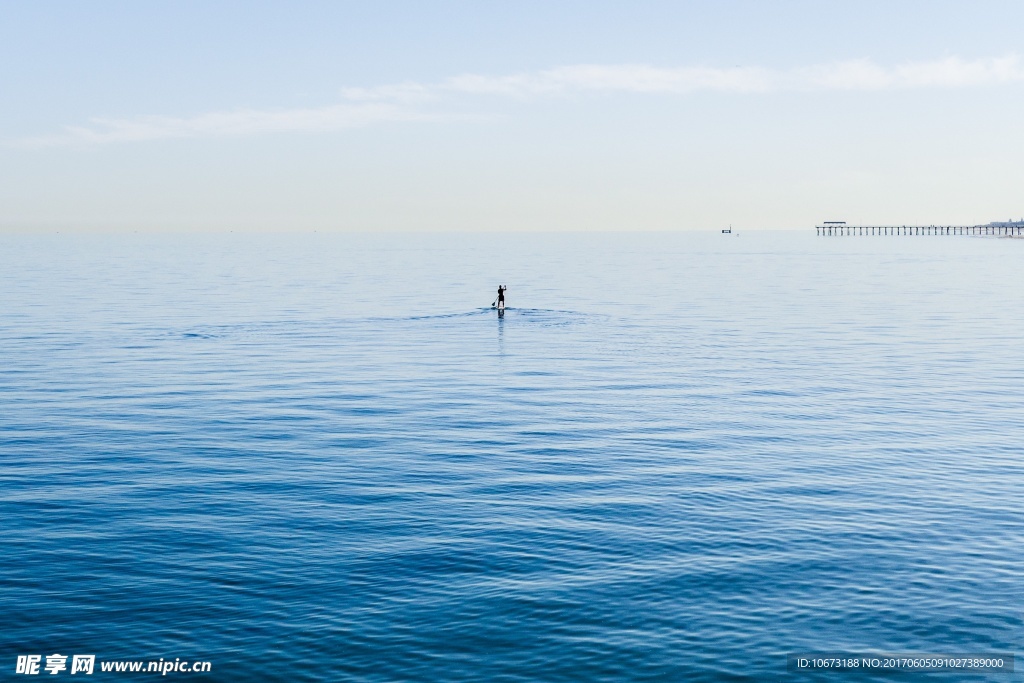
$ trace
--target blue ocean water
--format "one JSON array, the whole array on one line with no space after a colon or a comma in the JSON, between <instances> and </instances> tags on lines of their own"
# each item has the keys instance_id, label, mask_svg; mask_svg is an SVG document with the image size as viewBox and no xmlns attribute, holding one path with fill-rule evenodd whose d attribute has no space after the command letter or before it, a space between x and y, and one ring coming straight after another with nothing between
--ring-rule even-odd
<instances>
[{"instance_id":1,"label":"blue ocean water","mask_svg":"<svg viewBox=\"0 0 1024 683\"><path fill-rule=\"evenodd\" d=\"M953 653L1014 652L1024 646L1024 322L1021 287L1022 240L960 237L817 237L813 233L508 235L0 235L0 671L13 679L18 654L92 653L100 660L206 660L210 674L168 674L191 680L330 681L615 681L866 680L868 673L796 674L786 672L786 653L814 651ZM1022 681L1017 673L929 674L927 679ZM488 306L504 282L509 309L502 320ZM124 680L155 675L101 673L97 680Z\"/></svg>"}]
</instances>

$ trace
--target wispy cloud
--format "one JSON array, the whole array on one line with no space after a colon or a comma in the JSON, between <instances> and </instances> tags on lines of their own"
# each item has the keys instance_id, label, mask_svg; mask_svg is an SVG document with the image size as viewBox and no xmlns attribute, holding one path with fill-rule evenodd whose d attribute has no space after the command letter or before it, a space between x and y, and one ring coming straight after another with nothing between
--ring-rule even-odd
<instances>
[{"instance_id":1,"label":"wispy cloud","mask_svg":"<svg viewBox=\"0 0 1024 683\"><path fill-rule=\"evenodd\" d=\"M463 74L435 83L398 83L365 88L346 88L341 91L341 102L314 108L267 110L241 110L212 112L190 117L151 116L132 119L93 119L86 125L67 126L57 134L18 141L23 145L93 144L179 138L241 136L271 133L311 133L335 131L385 122L455 118L430 109L448 103L454 96L511 98L521 100L586 93L623 93L677 95L699 92L750 94L790 91L875 91L924 88L959 88L1024 82L1024 63L1016 54L995 58L968 60L956 57L886 66L865 59L786 69L756 67L719 68L703 66L661 67L639 64L602 65L598 64L569 65L541 71L498 76Z\"/></svg>"},{"instance_id":2,"label":"wispy cloud","mask_svg":"<svg viewBox=\"0 0 1024 683\"><path fill-rule=\"evenodd\" d=\"M307 133L330 132L359 127L389 121L408 121L430 119L428 114L394 103L377 101L365 103L344 103L312 108L269 110L257 110L249 109L206 113L191 117L150 116L133 119L92 119L88 125L66 126L60 133L20 140L24 146L49 146L73 144L96 144L118 142L132 142L180 138L245 136L273 133Z\"/></svg>"},{"instance_id":3,"label":"wispy cloud","mask_svg":"<svg viewBox=\"0 0 1024 683\"><path fill-rule=\"evenodd\" d=\"M702 90L743 93L768 91L773 88L773 71L756 67L723 69L703 67L661 68L647 65L572 65L535 73L496 77L468 74L448 79L441 87L447 90L468 93L501 95L521 98L586 91L662 94L680 94Z\"/></svg>"},{"instance_id":4,"label":"wispy cloud","mask_svg":"<svg viewBox=\"0 0 1024 683\"><path fill-rule=\"evenodd\" d=\"M924 88L953 88L997 85L1024 81L1024 63L1016 54L1002 57L976 60L965 60L955 57L931 61L910 62L892 67L880 66L869 60L849 61L794 70L791 75L791 87L807 89L862 90L882 90Z\"/></svg>"},{"instance_id":5,"label":"wispy cloud","mask_svg":"<svg viewBox=\"0 0 1024 683\"><path fill-rule=\"evenodd\" d=\"M357 95L362 100L384 99L408 101L411 95L420 98L436 97L447 92L527 98L583 92L683 94L701 91L732 93L761 93L783 91L860 90L885 90L935 87L944 88L994 85L1024 81L1024 63L1016 54L998 58L966 60L957 57L884 66L867 59L847 61L789 69L771 69L757 66L722 68L700 66L658 67L641 64L602 65L598 64L570 65L537 72L498 76L467 74L453 77L434 85L403 84L344 91L347 96Z\"/></svg>"}]
</instances>

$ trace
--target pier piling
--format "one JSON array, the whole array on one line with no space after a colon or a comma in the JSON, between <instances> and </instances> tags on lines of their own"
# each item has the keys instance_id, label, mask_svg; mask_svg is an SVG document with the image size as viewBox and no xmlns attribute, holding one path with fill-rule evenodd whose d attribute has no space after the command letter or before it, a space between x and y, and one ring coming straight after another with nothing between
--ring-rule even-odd
<instances>
[{"instance_id":1,"label":"pier piling","mask_svg":"<svg viewBox=\"0 0 1024 683\"><path fill-rule=\"evenodd\" d=\"M861 236L865 235L892 236L928 236L951 235L986 235L1009 236L1024 236L1024 221L1001 224L978 225L918 226L857 226L834 222L829 222L816 226L816 231L819 236Z\"/></svg>"}]
</instances>

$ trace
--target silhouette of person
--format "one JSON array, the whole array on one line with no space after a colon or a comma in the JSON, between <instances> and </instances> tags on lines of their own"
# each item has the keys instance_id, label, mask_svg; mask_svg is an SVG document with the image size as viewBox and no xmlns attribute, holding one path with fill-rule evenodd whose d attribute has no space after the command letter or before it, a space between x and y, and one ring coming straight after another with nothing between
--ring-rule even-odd
<instances>
[{"instance_id":1,"label":"silhouette of person","mask_svg":"<svg viewBox=\"0 0 1024 683\"><path fill-rule=\"evenodd\" d=\"M498 292L497 305L498 309L504 309L505 305L505 301L504 294L507 288L503 285L498 287Z\"/></svg>"}]
</instances>

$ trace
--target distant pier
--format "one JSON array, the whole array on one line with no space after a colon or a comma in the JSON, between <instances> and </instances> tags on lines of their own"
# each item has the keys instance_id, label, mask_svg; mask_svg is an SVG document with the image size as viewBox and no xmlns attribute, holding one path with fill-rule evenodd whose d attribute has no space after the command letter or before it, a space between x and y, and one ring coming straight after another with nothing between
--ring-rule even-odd
<instances>
[{"instance_id":1,"label":"distant pier","mask_svg":"<svg viewBox=\"0 0 1024 683\"><path fill-rule=\"evenodd\" d=\"M1018 236L1024 235L1024 221L1018 221L1003 223L994 223L982 225L963 225L895 226L866 226L848 225L844 222L833 221L816 226L818 236L891 235L895 236L926 235L987 235Z\"/></svg>"}]
</instances>

